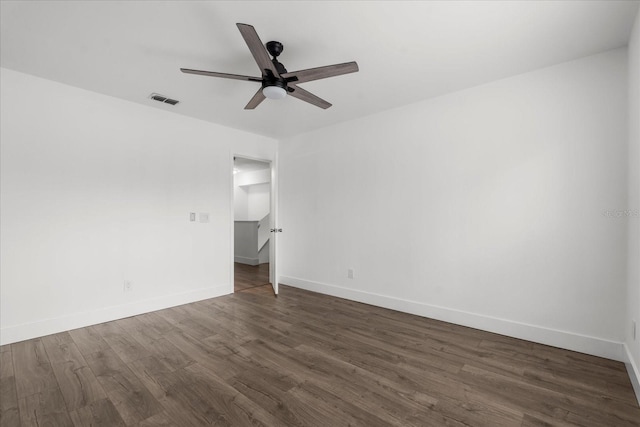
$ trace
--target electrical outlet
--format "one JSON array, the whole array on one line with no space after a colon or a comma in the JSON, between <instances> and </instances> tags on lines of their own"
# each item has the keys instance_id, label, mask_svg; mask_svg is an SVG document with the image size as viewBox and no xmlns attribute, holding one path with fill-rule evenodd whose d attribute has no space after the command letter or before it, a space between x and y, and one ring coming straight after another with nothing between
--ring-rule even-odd
<instances>
[{"instance_id":1,"label":"electrical outlet","mask_svg":"<svg viewBox=\"0 0 640 427\"><path fill-rule=\"evenodd\" d=\"M124 281L123 291L126 292L131 292L133 289L133 284L131 281L127 280Z\"/></svg>"},{"instance_id":2,"label":"electrical outlet","mask_svg":"<svg viewBox=\"0 0 640 427\"><path fill-rule=\"evenodd\" d=\"M354 269L350 268L349 268L347 273L347 277L350 279L353 279L354 277Z\"/></svg>"}]
</instances>

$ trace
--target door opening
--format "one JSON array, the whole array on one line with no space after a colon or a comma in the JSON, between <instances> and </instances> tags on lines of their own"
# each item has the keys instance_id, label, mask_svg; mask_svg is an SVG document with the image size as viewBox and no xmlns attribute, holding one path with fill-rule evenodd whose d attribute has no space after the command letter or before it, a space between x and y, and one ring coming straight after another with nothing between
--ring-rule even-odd
<instances>
[{"instance_id":1,"label":"door opening","mask_svg":"<svg viewBox=\"0 0 640 427\"><path fill-rule=\"evenodd\" d=\"M237 156L233 157L233 204L234 208L233 241L233 264L232 275L234 283L234 292L247 292L272 295L277 294L277 283L273 280L275 260L275 235L271 231L274 227L273 166L272 162Z\"/></svg>"}]
</instances>

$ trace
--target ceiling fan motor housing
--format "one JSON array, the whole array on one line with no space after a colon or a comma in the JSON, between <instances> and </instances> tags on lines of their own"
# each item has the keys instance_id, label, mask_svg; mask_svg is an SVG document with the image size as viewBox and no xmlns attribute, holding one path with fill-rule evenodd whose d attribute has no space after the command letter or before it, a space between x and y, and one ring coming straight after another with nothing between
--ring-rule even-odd
<instances>
[{"instance_id":1,"label":"ceiling fan motor housing","mask_svg":"<svg viewBox=\"0 0 640 427\"><path fill-rule=\"evenodd\" d=\"M279 56L282 52L284 48L282 43L281 43L277 41L268 41L266 45L267 50L274 58Z\"/></svg>"},{"instance_id":2,"label":"ceiling fan motor housing","mask_svg":"<svg viewBox=\"0 0 640 427\"><path fill-rule=\"evenodd\" d=\"M282 43L277 41L270 41L266 43L266 47L269 54L273 57L272 62L274 66L279 74L283 74L287 73L287 71L283 64L278 61L277 58L282 52L284 48Z\"/></svg>"},{"instance_id":3,"label":"ceiling fan motor housing","mask_svg":"<svg viewBox=\"0 0 640 427\"><path fill-rule=\"evenodd\" d=\"M287 88L287 82L282 79L278 79L272 78L274 79L267 79L263 80L262 85L263 88L269 86L274 86L279 87L286 90Z\"/></svg>"},{"instance_id":4,"label":"ceiling fan motor housing","mask_svg":"<svg viewBox=\"0 0 640 427\"><path fill-rule=\"evenodd\" d=\"M266 70L263 74L263 81L262 83L263 91L267 97L274 99L284 97L289 90L287 86L287 81L281 77L276 77L270 70ZM282 52L284 48L282 43L275 41L270 41L266 43L266 48L268 52L272 57L272 62L279 75L280 74L285 74L287 71L283 64L278 61L277 58ZM265 93L264 88L272 88L274 89L268 89Z\"/></svg>"}]
</instances>

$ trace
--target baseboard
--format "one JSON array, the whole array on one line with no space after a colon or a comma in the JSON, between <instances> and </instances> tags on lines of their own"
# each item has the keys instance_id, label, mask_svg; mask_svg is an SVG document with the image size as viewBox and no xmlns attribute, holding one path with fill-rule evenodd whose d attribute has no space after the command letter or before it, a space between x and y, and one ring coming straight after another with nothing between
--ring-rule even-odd
<instances>
[{"instance_id":1,"label":"baseboard","mask_svg":"<svg viewBox=\"0 0 640 427\"><path fill-rule=\"evenodd\" d=\"M626 357L625 364L639 405L640 405L640 371L638 366L635 362L628 347L625 342L624 347Z\"/></svg>"},{"instance_id":2,"label":"baseboard","mask_svg":"<svg viewBox=\"0 0 640 427\"><path fill-rule=\"evenodd\" d=\"M250 265L254 266L259 264L259 259L257 258L251 258L238 256L234 256L234 262L244 264Z\"/></svg>"},{"instance_id":3,"label":"baseboard","mask_svg":"<svg viewBox=\"0 0 640 427\"><path fill-rule=\"evenodd\" d=\"M512 321L418 302L321 283L290 277L281 276L279 283L286 285L381 307L456 324L538 343L566 349L622 362L626 362L627 357L622 343L606 340L599 338Z\"/></svg>"},{"instance_id":4,"label":"baseboard","mask_svg":"<svg viewBox=\"0 0 640 427\"><path fill-rule=\"evenodd\" d=\"M107 307L91 311L76 313L55 318L45 319L35 322L0 328L0 345L4 345L61 332L106 322L141 314L189 303L233 293L233 287L228 285L223 286L204 288L187 292L167 295L135 302L128 304Z\"/></svg>"}]
</instances>

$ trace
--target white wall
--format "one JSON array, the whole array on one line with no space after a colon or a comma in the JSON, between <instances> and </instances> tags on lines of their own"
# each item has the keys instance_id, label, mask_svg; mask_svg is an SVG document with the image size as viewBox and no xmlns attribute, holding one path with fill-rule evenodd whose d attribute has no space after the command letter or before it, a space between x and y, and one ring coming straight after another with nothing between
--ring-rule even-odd
<instances>
[{"instance_id":1,"label":"white wall","mask_svg":"<svg viewBox=\"0 0 640 427\"><path fill-rule=\"evenodd\" d=\"M241 172L234 174L234 204L235 220L240 221L253 220L260 220L269 213L270 209L271 173L270 169L266 169L255 171Z\"/></svg>"},{"instance_id":2,"label":"white wall","mask_svg":"<svg viewBox=\"0 0 640 427\"><path fill-rule=\"evenodd\" d=\"M261 158L273 159L277 148L276 141L56 83L9 70L1 69L1 188L0 339L3 344L178 304L233 292L231 277L232 154L239 152ZM189 212L210 213L210 223L189 222ZM133 291L123 292L124 280L133 281Z\"/></svg>"},{"instance_id":3,"label":"white wall","mask_svg":"<svg viewBox=\"0 0 640 427\"><path fill-rule=\"evenodd\" d=\"M627 264L628 277L627 314L625 321L625 340L629 355L630 363L628 367L637 396L640 403L640 214L640 76L640 12L636 17L633 31L629 44L629 136L629 181L628 204L626 208L631 215L627 216L629 234ZM634 319L638 327L635 340L632 335L632 323Z\"/></svg>"},{"instance_id":4,"label":"white wall","mask_svg":"<svg viewBox=\"0 0 640 427\"><path fill-rule=\"evenodd\" d=\"M248 194L247 187L244 187L234 184L234 218L236 221L241 220L248 220Z\"/></svg>"},{"instance_id":5,"label":"white wall","mask_svg":"<svg viewBox=\"0 0 640 427\"><path fill-rule=\"evenodd\" d=\"M248 196L248 217L251 219L262 219L270 212L270 199L271 183L266 183L264 184L259 184L250 186L247 188Z\"/></svg>"},{"instance_id":6,"label":"white wall","mask_svg":"<svg viewBox=\"0 0 640 427\"><path fill-rule=\"evenodd\" d=\"M604 212L627 204L626 49L619 49L499 81L294 137L280 144L280 224L286 231L281 237L282 283L314 290L514 336L621 360L626 286L626 223L605 217ZM355 279L347 279L347 268L354 268Z\"/></svg>"}]
</instances>

